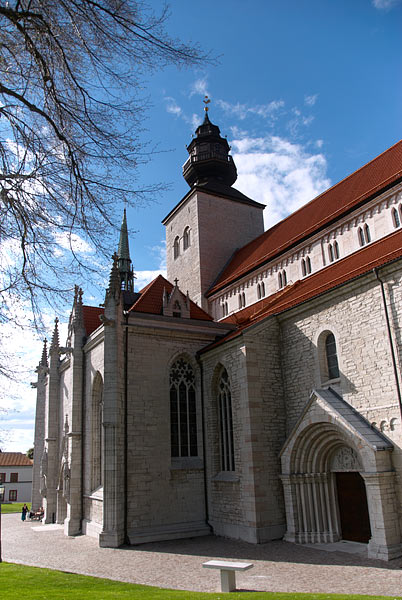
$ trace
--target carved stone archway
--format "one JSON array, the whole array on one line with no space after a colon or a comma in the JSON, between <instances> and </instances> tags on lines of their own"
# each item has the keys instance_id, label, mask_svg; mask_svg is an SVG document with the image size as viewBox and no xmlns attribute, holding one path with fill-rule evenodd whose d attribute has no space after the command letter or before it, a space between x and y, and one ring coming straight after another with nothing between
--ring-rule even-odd
<instances>
[{"instance_id":1,"label":"carved stone archway","mask_svg":"<svg viewBox=\"0 0 402 600\"><path fill-rule=\"evenodd\" d=\"M282 472L281 476L284 489L287 524L285 540L300 543L323 543L339 541L342 535L336 480L336 472L359 473L364 480L372 535L369 542L368 556L388 560L402 555L402 549L394 485L394 476L390 456L393 446L385 436L373 429L367 421L335 392L329 389L314 391L281 452Z\"/></svg>"}]
</instances>

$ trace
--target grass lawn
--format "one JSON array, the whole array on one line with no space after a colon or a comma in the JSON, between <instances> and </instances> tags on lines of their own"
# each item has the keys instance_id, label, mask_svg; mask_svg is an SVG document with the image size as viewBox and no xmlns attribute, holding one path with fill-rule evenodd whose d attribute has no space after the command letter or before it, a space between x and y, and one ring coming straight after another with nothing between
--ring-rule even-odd
<instances>
[{"instance_id":1,"label":"grass lawn","mask_svg":"<svg viewBox=\"0 0 402 600\"><path fill-rule=\"evenodd\" d=\"M0 588L2 598L15 598L19 600L83 600L157 600L231 600L235 598L243 600L390 600L397 597L383 596L325 594L305 594L258 592L206 593L170 590L120 582L104 579L9 563L0 563Z\"/></svg>"},{"instance_id":2,"label":"grass lawn","mask_svg":"<svg viewBox=\"0 0 402 600\"><path fill-rule=\"evenodd\" d=\"M1 503L1 510L2 514L19 513L21 512L24 503L19 503L15 502L17 503L5 504ZM29 511L31 507L31 503L26 503L28 507Z\"/></svg>"}]
</instances>

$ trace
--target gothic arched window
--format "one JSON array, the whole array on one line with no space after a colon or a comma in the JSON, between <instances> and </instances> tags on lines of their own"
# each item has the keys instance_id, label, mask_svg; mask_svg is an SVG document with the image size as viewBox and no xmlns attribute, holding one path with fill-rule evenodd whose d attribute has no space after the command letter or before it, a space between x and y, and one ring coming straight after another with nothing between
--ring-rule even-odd
<instances>
[{"instance_id":1,"label":"gothic arched window","mask_svg":"<svg viewBox=\"0 0 402 600\"><path fill-rule=\"evenodd\" d=\"M195 378L192 366L181 357L172 366L170 373L170 406L171 428L171 457L181 457L198 456L197 433Z\"/></svg>"},{"instance_id":2,"label":"gothic arched window","mask_svg":"<svg viewBox=\"0 0 402 600\"><path fill-rule=\"evenodd\" d=\"M102 423L103 401L103 382L101 374L97 372L93 381L92 394L92 462L92 489L95 489L99 487L103 484L103 428Z\"/></svg>"},{"instance_id":3,"label":"gothic arched window","mask_svg":"<svg viewBox=\"0 0 402 600\"><path fill-rule=\"evenodd\" d=\"M234 450L233 427L232 411L231 392L229 377L226 369L223 369L219 379L218 388L219 423L220 443L221 469L223 471L235 471Z\"/></svg>"},{"instance_id":4,"label":"gothic arched window","mask_svg":"<svg viewBox=\"0 0 402 600\"><path fill-rule=\"evenodd\" d=\"M190 228L188 227L186 227L183 234L183 250L186 250L190 245Z\"/></svg>"},{"instance_id":5,"label":"gothic arched window","mask_svg":"<svg viewBox=\"0 0 402 600\"><path fill-rule=\"evenodd\" d=\"M177 236L174 241L174 245L173 247L174 253L174 257L175 259L179 256L180 252L180 241L178 236Z\"/></svg>"}]
</instances>

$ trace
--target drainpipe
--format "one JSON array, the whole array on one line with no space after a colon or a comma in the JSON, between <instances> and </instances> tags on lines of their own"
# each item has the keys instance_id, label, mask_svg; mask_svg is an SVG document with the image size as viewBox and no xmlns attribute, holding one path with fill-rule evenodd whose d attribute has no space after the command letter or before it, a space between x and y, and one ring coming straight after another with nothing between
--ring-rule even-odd
<instances>
[{"instance_id":1,"label":"drainpipe","mask_svg":"<svg viewBox=\"0 0 402 600\"><path fill-rule=\"evenodd\" d=\"M376 278L380 284L382 296L384 311L386 319L387 326L388 336L390 347L392 360L397 392L400 412L402 420L402 401L400 384L398 374L398 370L395 350L393 341L389 315L386 299L384 286L384 282L379 275L378 268L374 268L373 272Z\"/></svg>"},{"instance_id":2,"label":"drainpipe","mask_svg":"<svg viewBox=\"0 0 402 600\"><path fill-rule=\"evenodd\" d=\"M124 509L123 507L124 515L124 543L128 545L129 544L128 533L128 517L127 513L128 505L128 423L127 425L128 417L128 321L129 313L124 310L125 323L124 346L124 405L123 409L124 415Z\"/></svg>"},{"instance_id":3,"label":"drainpipe","mask_svg":"<svg viewBox=\"0 0 402 600\"><path fill-rule=\"evenodd\" d=\"M205 520L207 525L210 529L211 533L213 532L213 528L209 523L209 503L208 499L207 478L207 467L206 448L205 425L205 416L204 397L203 374L203 366L198 354L197 356L197 360L200 370L200 382L201 402L202 424L202 434L203 456L203 470L204 492L205 516Z\"/></svg>"}]
</instances>

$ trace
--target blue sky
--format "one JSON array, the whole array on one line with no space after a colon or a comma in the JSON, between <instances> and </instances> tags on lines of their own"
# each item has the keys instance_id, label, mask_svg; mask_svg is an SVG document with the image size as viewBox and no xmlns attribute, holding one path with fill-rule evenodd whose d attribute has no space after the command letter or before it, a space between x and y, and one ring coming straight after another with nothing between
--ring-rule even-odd
<instances>
[{"instance_id":1,"label":"blue sky","mask_svg":"<svg viewBox=\"0 0 402 600\"><path fill-rule=\"evenodd\" d=\"M265 222L269 226L384 151L402 137L402 0L250 0L220 0L214 3L173 0L167 29L172 36L198 43L220 58L217 66L178 70L171 67L147 77L144 83L144 93L152 104L144 121L145 132L156 152L138 174L138 187L158 181L171 186L147 204L127 211L131 230L130 249L137 276L137 290L164 268L164 231L161 220L189 189L180 170L187 157L186 145L203 117L203 98L206 93L211 99L209 117L228 138L239 174L235 187L256 200L267 204ZM35 393L22 381L10 397L7 383L0 395L0 405L14 407L16 411L3 416L0 427L10 431L3 450L24 451L32 445ZM42 347L31 334L13 331L13 343L26 369L25 381L35 380L33 369L40 357ZM99 295L84 294L84 302L97 304L103 299L104 289L99 289ZM150 4L157 12L163 2L154 0ZM47 316L50 325L54 315Z\"/></svg>"}]
</instances>

